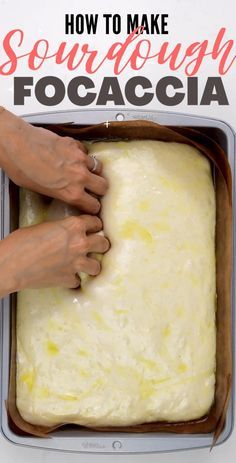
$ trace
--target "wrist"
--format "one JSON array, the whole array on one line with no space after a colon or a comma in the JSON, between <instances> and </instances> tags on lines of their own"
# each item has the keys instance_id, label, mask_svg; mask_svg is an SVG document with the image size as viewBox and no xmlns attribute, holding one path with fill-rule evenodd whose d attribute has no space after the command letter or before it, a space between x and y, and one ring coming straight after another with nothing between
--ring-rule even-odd
<instances>
[{"instance_id":1,"label":"wrist","mask_svg":"<svg viewBox=\"0 0 236 463\"><path fill-rule=\"evenodd\" d=\"M10 271L8 271L8 269L4 267L4 269L2 270L0 270L0 299L17 291L13 276L12 275Z\"/></svg>"},{"instance_id":2,"label":"wrist","mask_svg":"<svg viewBox=\"0 0 236 463\"><path fill-rule=\"evenodd\" d=\"M0 242L0 298L4 297L18 290L16 282L15 270L17 264L13 260L11 249L10 249L8 240L5 239Z\"/></svg>"}]
</instances>

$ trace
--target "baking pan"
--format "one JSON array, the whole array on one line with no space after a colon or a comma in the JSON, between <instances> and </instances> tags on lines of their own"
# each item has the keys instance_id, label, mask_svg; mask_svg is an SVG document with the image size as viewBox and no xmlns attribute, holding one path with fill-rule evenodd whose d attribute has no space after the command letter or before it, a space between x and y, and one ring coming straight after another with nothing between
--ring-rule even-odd
<instances>
[{"instance_id":1,"label":"baking pan","mask_svg":"<svg viewBox=\"0 0 236 463\"><path fill-rule=\"evenodd\" d=\"M2 302L1 310L2 336L1 347L2 351L1 400L1 428L5 437L13 443L47 449L79 452L108 453L135 453L172 451L208 447L212 445L213 434L190 434L150 433L141 434L116 432L116 433L95 432L87 430L79 430L75 428L55 431L49 437L44 439L16 434L9 424L5 407L8 394L10 351L10 316L11 298L7 297ZM235 196L235 138L233 130L225 123L214 119L167 112L147 112L115 110L86 110L76 111L34 114L23 117L28 122L36 124L51 124L70 123L82 126L101 123L109 126L109 121L148 120L172 127L177 126L196 128L210 136L221 145L227 156L231 168L233 184L233 191ZM1 238L7 235L11 228L9 185L8 179L2 172L1 179ZM232 397L229 404L224 428L216 444L222 444L230 435L233 428L233 407L234 397ZM235 289L233 285L232 292L232 330L234 326L234 303ZM234 334L232 331L232 351L235 357L234 342Z\"/></svg>"}]
</instances>

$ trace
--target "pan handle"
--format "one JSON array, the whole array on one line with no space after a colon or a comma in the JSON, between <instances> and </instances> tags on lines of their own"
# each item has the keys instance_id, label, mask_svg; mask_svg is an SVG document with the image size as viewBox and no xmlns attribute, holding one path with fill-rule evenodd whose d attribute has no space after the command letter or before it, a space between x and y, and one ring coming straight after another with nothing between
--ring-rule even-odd
<instances>
[{"instance_id":1,"label":"pan handle","mask_svg":"<svg viewBox=\"0 0 236 463\"><path fill-rule=\"evenodd\" d=\"M216 125L218 121L210 118L180 113L165 111L132 110L122 108L110 109L98 109L94 109L78 110L79 109L64 111L58 111L37 113L21 115L25 120L33 124L67 124L90 125L104 122L105 123L115 121L146 120L165 125L195 125L200 126Z\"/></svg>"}]
</instances>

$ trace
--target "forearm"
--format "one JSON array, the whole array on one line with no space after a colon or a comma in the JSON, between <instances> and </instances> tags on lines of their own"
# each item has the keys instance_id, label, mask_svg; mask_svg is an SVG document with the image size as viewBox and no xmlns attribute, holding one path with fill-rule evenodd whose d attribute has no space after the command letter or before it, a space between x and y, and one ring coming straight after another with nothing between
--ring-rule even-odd
<instances>
[{"instance_id":1,"label":"forearm","mask_svg":"<svg viewBox=\"0 0 236 463\"><path fill-rule=\"evenodd\" d=\"M6 109L0 106L0 165L4 170L8 171L9 167L12 162L12 158L14 158L20 152L20 148L23 142L25 136L25 132L28 126L29 125L19 117L15 115Z\"/></svg>"},{"instance_id":2,"label":"forearm","mask_svg":"<svg viewBox=\"0 0 236 463\"><path fill-rule=\"evenodd\" d=\"M7 296L7 295L16 291L16 287L14 279L14 271L16 264L12 258L11 246L8 239L0 241L0 298ZM16 125L16 121L17 117L12 114L4 108L0 106L0 167L5 169L7 165L8 161L7 156L6 143L11 143L14 136L14 128Z\"/></svg>"}]
</instances>

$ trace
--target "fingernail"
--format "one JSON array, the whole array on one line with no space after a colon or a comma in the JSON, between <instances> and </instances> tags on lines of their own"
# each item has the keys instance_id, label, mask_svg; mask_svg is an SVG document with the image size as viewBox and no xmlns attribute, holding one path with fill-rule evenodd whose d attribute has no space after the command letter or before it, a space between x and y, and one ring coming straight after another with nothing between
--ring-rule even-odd
<instances>
[{"instance_id":1,"label":"fingernail","mask_svg":"<svg viewBox=\"0 0 236 463\"><path fill-rule=\"evenodd\" d=\"M95 209L94 212L96 214L100 211L101 207L101 203L98 201Z\"/></svg>"}]
</instances>

